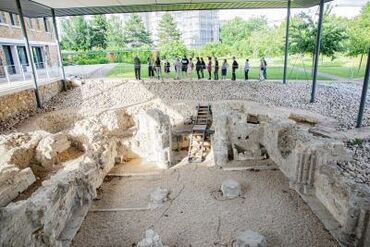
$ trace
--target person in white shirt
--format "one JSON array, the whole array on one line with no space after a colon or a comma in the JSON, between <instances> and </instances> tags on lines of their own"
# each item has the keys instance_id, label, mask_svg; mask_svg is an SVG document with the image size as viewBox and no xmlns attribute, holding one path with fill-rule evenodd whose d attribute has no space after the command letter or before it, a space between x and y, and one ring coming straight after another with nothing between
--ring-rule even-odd
<instances>
[{"instance_id":1,"label":"person in white shirt","mask_svg":"<svg viewBox=\"0 0 370 247\"><path fill-rule=\"evenodd\" d=\"M177 58L174 64L175 66L176 73L176 77L175 79L179 80L181 76L182 66L182 62L181 64L180 58Z\"/></svg>"},{"instance_id":2,"label":"person in white shirt","mask_svg":"<svg viewBox=\"0 0 370 247\"><path fill-rule=\"evenodd\" d=\"M194 62L193 64L192 58L189 58L189 62L187 66L187 71L188 77L191 81L192 79L192 73L194 66Z\"/></svg>"},{"instance_id":3,"label":"person in white shirt","mask_svg":"<svg viewBox=\"0 0 370 247\"><path fill-rule=\"evenodd\" d=\"M245 81L246 80L250 79L249 78L249 72L250 68L249 59L246 59L244 66Z\"/></svg>"}]
</instances>

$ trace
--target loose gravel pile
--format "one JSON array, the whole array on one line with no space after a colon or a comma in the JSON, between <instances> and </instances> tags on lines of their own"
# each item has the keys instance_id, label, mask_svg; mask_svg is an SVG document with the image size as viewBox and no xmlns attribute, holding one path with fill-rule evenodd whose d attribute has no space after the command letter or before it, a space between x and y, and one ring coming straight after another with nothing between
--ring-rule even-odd
<instances>
[{"instance_id":1,"label":"loose gravel pile","mask_svg":"<svg viewBox=\"0 0 370 247\"><path fill-rule=\"evenodd\" d=\"M352 179L357 183L365 184L370 185L370 146L370 141L355 140L355 141L347 143L347 147L353 154L353 160L339 163L338 162L338 166L341 172L346 176Z\"/></svg>"},{"instance_id":2,"label":"loose gravel pile","mask_svg":"<svg viewBox=\"0 0 370 247\"><path fill-rule=\"evenodd\" d=\"M199 81L166 81L162 82L151 80L141 82L129 80L92 80L81 86L60 94L44 105L44 109L38 113L69 109L76 111L94 111L100 108L113 108L133 105L145 102L155 98L159 98L169 105L176 102L189 100L194 101L243 100L255 101L266 105L302 109L314 112L337 119L339 123L338 130L344 130L354 128L359 106L362 88L360 84L346 83L327 84L318 86L316 100L313 104L309 103L311 88L310 83L300 82L291 82L285 85L278 82L256 82L234 81L209 81L205 80ZM342 164L341 168L357 181L363 183L369 183L369 177L368 170L370 170L369 153L369 143L361 147L349 146L349 150L357 149L354 162ZM24 121L23 117L16 121L12 121L0 126L0 131L10 130L20 122ZM368 110L364 118L364 125L370 126L370 115ZM366 104L370 106L370 96Z\"/></svg>"}]
</instances>

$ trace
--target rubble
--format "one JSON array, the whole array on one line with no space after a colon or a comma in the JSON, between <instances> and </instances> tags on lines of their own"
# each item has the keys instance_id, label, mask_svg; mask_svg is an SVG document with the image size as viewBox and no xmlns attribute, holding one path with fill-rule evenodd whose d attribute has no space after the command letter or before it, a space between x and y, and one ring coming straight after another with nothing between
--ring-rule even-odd
<instances>
[{"instance_id":1,"label":"rubble","mask_svg":"<svg viewBox=\"0 0 370 247\"><path fill-rule=\"evenodd\" d=\"M230 179L228 179L223 182L221 186L221 189L223 196L230 199L238 197L241 195L241 187L240 183L234 180Z\"/></svg>"},{"instance_id":2,"label":"rubble","mask_svg":"<svg viewBox=\"0 0 370 247\"><path fill-rule=\"evenodd\" d=\"M151 192L150 197L150 202L157 206L162 204L168 200L168 196L169 192L168 190L160 187L157 188Z\"/></svg>"},{"instance_id":3,"label":"rubble","mask_svg":"<svg viewBox=\"0 0 370 247\"><path fill-rule=\"evenodd\" d=\"M42 167L48 169L50 169L57 161L57 155L65 151L70 148L71 144L71 143L65 133L58 133L56 134L47 136L40 141L36 149L36 159L40 162Z\"/></svg>"},{"instance_id":4,"label":"rubble","mask_svg":"<svg viewBox=\"0 0 370 247\"><path fill-rule=\"evenodd\" d=\"M160 236L152 229L148 229L145 233L142 240L139 243L138 241L137 247L164 247L164 245L162 243Z\"/></svg>"},{"instance_id":5,"label":"rubble","mask_svg":"<svg viewBox=\"0 0 370 247\"><path fill-rule=\"evenodd\" d=\"M265 237L258 233L250 230L246 230L248 231L241 232L238 236L236 240L236 247L267 247L267 243Z\"/></svg>"}]
</instances>

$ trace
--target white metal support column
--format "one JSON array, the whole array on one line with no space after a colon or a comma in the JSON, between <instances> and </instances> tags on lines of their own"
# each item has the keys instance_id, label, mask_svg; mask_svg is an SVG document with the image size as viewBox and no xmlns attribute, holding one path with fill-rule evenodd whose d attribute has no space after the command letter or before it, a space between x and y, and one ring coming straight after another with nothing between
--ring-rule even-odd
<instances>
[{"instance_id":1,"label":"white metal support column","mask_svg":"<svg viewBox=\"0 0 370 247\"><path fill-rule=\"evenodd\" d=\"M66 90L66 78L63 64L61 52L60 47L60 43L58 33L57 23L56 20L55 13L54 9L51 9L52 14L53 24L54 32L57 45L58 53L58 58L61 70L63 81L63 89Z\"/></svg>"},{"instance_id":2,"label":"white metal support column","mask_svg":"<svg viewBox=\"0 0 370 247\"><path fill-rule=\"evenodd\" d=\"M39 91L36 74L36 68L34 62L33 54L32 53L32 49L30 45L24 20L24 18L21 5L20 0L16 0L17 7L20 19L21 29L25 40L27 56L28 56L30 65L31 65L32 71L33 80L34 84L34 89L36 100L37 106L38 108L42 108L42 105L40 96Z\"/></svg>"}]
</instances>

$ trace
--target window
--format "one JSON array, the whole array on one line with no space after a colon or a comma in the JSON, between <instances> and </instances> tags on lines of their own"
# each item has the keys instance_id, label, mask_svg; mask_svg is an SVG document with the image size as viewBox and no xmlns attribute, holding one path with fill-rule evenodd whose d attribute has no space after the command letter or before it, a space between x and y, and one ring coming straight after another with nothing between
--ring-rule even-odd
<instances>
[{"instance_id":1,"label":"window","mask_svg":"<svg viewBox=\"0 0 370 247\"><path fill-rule=\"evenodd\" d=\"M6 22L4 12L0 11L0 23L5 24Z\"/></svg>"},{"instance_id":2,"label":"window","mask_svg":"<svg viewBox=\"0 0 370 247\"><path fill-rule=\"evenodd\" d=\"M34 20L36 24L36 30L41 31L41 29L40 20L38 19L34 19Z\"/></svg>"},{"instance_id":3,"label":"window","mask_svg":"<svg viewBox=\"0 0 370 247\"><path fill-rule=\"evenodd\" d=\"M49 21L48 18L44 17L43 19L44 27L45 31L48 32L50 31L49 25Z\"/></svg>"},{"instance_id":4,"label":"window","mask_svg":"<svg viewBox=\"0 0 370 247\"><path fill-rule=\"evenodd\" d=\"M30 18L27 19L28 27L30 29L34 29L33 24L33 20Z\"/></svg>"},{"instance_id":5,"label":"window","mask_svg":"<svg viewBox=\"0 0 370 247\"><path fill-rule=\"evenodd\" d=\"M10 22L11 20L11 25L15 26L19 26L19 22L18 17L16 14L10 13L9 12Z\"/></svg>"}]
</instances>

